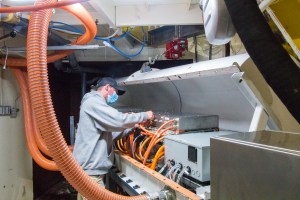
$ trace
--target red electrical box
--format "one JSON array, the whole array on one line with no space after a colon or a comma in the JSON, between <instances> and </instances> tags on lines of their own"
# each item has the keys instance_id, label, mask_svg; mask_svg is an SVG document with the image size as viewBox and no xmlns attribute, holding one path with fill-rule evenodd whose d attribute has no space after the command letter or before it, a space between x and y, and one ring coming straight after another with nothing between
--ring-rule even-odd
<instances>
[{"instance_id":1,"label":"red electrical box","mask_svg":"<svg viewBox=\"0 0 300 200\"><path fill-rule=\"evenodd\" d=\"M187 48L188 47L188 43L187 39L176 39L170 42L166 43L166 50L165 57L168 59L177 59L181 58L184 54L184 52Z\"/></svg>"}]
</instances>

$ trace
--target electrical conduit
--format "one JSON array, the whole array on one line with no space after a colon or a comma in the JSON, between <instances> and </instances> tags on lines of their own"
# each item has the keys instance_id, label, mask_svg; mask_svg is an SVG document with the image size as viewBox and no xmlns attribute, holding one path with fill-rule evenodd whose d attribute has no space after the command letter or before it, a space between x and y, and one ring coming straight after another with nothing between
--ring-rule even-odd
<instances>
[{"instance_id":1,"label":"electrical conduit","mask_svg":"<svg viewBox=\"0 0 300 200\"><path fill-rule=\"evenodd\" d=\"M63 1L55 2L47 4L37 5L22 6L10 7L2 7L0 13L12 13L19 12L36 11L44 9L55 8L56 8L73 4L78 3L84 2L90 0L65 0Z\"/></svg>"},{"instance_id":2,"label":"electrical conduit","mask_svg":"<svg viewBox=\"0 0 300 200\"><path fill-rule=\"evenodd\" d=\"M76 40L71 43L73 45L83 45L91 41L95 36L97 31L95 22L88 12L79 4L74 4L76 5L71 5L62 7L60 8L76 16L83 24L86 30L87 31ZM15 68L26 67L27 63L26 59L8 58L5 64L11 68ZM55 54L49 55L46 60L48 64L49 63L50 63L65 57L66 56L74 52L73 50L67 50L63 51L59 51L54 53ZM5 59L1 57L0 62L1 64L5 63ZM21 6L18 8L20 8L19 12L23 12L22 8L27 6ZM0 13L4 13L3 8L0 8ZM38 8L40 8L39 5L34 5ZM81 0L84 1L86 0ZM35 10L34 8L33 11ZM35 9L38 10L40 9ZM27 50L28 52L28 47Z\"/></svg>"},{"instance_id":3,"label":"electrical conduit","mask_svg":"<svg viewBox=\"0 0 300 200\"><path fill-rule=\"evenodd\" d=\"M42 137L38 128L38 126L36 120L33 116L34 115L30 115L30 119L29 119L32 123L32 128L35 140L36 143L40 151L50 157L52 157L50 154L50 153L43 138ZM28 87L28 80L28 76L26 71L23 71L19 69L16 70L21 71L22 75L23 75L22 79L22 83L26 85L24 86ZM29 104L32 114L33 112L31 104L30 99L28 99ZM28 88L26 90L26 96L30 97L29 96L29 92ZM73 146L69 146L69 148L72 152L73 150ZM47 169L49 170L54 170L52 169ZM28 133L28 134L32 134L33 133ZM22 99L24 95L25 96L24 94L22 97ZM34 157L34 155L31 156ZM15 74L16 76L16 71ZM27 134L27 132L25 133ZM46 169L48 168L44 168ZM58 168L57 169L58 171Z\"/></svg>"},{"instance_id":4,"label":"electrical conduit","mask_svg":"<svg viewBox=\"0 0 300 200\"><path fill-rule=\"evenodd\" d=\"M28 68L30 93L33 107L35 113L39 128L50 152L65 178L69 181L71 185L75 188L84 196L89 199L119 199L130 199L134 200L137 199L146 200L147 196L143 195L135 197L127 197L115 194L106 190L90 178L82 169L71 154L59 128L52 103L48 81L47 62L47 47L48 27L52 11L50 9L34 12L32 13L29 25L27 48L27 59ZM56 0L38 0L37 5L52 3ZM93 38L96 33L95 29L90 36ZM89 38L82 38L82 41L76 41L79 43L83 42ZM82 17L85 14L80 13ZM76 12L79 12L77 8Z\"/></svg>"},{"instance_id":5,"label":"electrical conduit","mask_svg":"<svg viewBox=\"0 0 300 200\"><path fill-rule=\"evenodd\" d=\"M12 70L14 74L15 75L19 85L22 98L23 109L25 130L28 148L35 162L42 167L48 170L54 171L58 171L58 168L54 161L49 160L44 157L39 150L39 149L36 144L35 139L33 134L34 130L32 120L32 112L30 104L30 100L28 88L26 81L23 75L21 70L17 69Z\"/></svg>"},{"instance_id":6,"label":"electrical conduit","mask_svg":"<svg viewBox=\"0 0 300 200\"><path fill-rule=\"evenodd\" d=\"M31 104L30 97L27 101L29 102L30 109L32 113L30 116L30 119L32 123L35 140L38 147L43 153L49 156L51 156L43 138L42 137L38 128L38 127L35 117L34 119L33 110ZM22 94L22 98L25 98L27 95L29 98L28 80L28 76L26 71L23 71L19 69L13 70L15 75L17 79L23 78L21 80L24 85L24 88L26 85L26 96ZM21 73L23 76L24 77L20 76L20 78L17 77L18 73ZM26 111L28 111L24 109L24 113ZM26 133L27 135L27 132Z\"/></svg>"}]
</instances>

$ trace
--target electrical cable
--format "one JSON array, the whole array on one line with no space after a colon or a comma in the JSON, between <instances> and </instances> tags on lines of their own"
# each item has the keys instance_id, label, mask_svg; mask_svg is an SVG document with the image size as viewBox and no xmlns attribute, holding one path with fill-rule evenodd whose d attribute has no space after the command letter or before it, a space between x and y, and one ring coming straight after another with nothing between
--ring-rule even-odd
<instances>
[{"instance_id":1,"label":"electrical cable","mask_svg":"<svg viewBox=\"0 0 300 200\"><path fill-rule=\"evenodd\" d=\"M134 28L130 28L129 31L127 31L122 35L120 37L114 38L110 38L111 41L116 41L120 40L124 38L129 34L130 34L133 29ZM103 39L105 38L100 38Z\"/></svg>"},{"instance_id":2,"label":"electrical cable","mask_svg":"<svg viewBox=\"0 0 300 200\"><path fill-rule=\"evenodd\" d=\"M72 32L74 34L83 34L84 32L78 28L74 26L63 22L55 21L51 21L50 24L57 24L69 27L67 28L61 27L53 25L50 25L49 28L58 30ZM120 30L119 26L114 33L112 35L104 37L96 36L95 35L95 39L100 40L105 40L112 39ZM128 33L129 32L125 32L122 36L119 37L119 39L121 39L125 37ZM114 38L116 39L114 40L118 40L118 38ZM68 29L69 28L71 29Z\"/></svg>"},{"instance_id":3,"label":"electrical cable","mask_svg":"<svg viewBox=\"0 0 300 200\"><path fill-rule=\"evenodd\" d=\"M169 124L173 122L174 122L174 120L170 120L166 122L160 126L156 132L155 136L153 137L152 138L149 145L148 146L146 151L144 155L144 159L143 164L145 164L149 156L151 150L155 144L156 140L160 137L160 135L164 132L168 130L163 130L165 131L161 132L162 128L163 128ZM169 127L167 128L165 129L167 129L171 128Z\"/></svg>"},{"instance_id":4,"label":"electrical cable","mask_svg":"<svg viewBox=\"0 0 300 200\"><path fill-rule=\"evenodd\" d=\"M146 42L146 35L143 27L142 26L143 37L143 41L142 46L140 50L134 54L127 54L113 44L111 41L116 41L120 40L124 38L129 34L130 34L133 28L132 28L121 36L116 38L112 37L117 34L118 30L112 35L104 38L103 37L95 36L94 39L104 41L104 44L109 47L110 47L125 57L129 58L133 58L139 55L143 50L145 46ZM80 34L84 33L81 30L76 27L62 22L52 21L53 24L57 23L58 24L64 25L72 29L63 28L55 26L50 26L50 28L54 28L55 30L59 30L71 32Z\"/></svg>"},{"instance_id":5,"label":"electrical cable","mask_svg":"<svg viewBox=\"0 0 300 200\"><path fill-rule=\"evenodd\" d=\"M133 158L135 158L135 146L136 140L143 136L144 135L138 135L134 140L133 142L132 151Z\"/></svg>"},{"instance_id":6,"label":"electrical cable","mask_svg":"<svg viewBox=\"0 0 300 200\"><path fill-rule=\"evenodd\" d=\"M142 161L146 161L142 163L145 165L148 160L147 159L149 158L145 159L145 158L142 154L142 149L143 151L144 147L149 140L153 138L154 137L150 136L146 138L142 143L139 149L139 153L140 157L144 160Z\"/></svg>"},{"instance_id":7,"label":"electrical cable","mask_svg":"<svg viewBox=\"0 0 300 200\"><path fill-rule=\"evenodd\" d=\"M50 28L54 27L56 28L60 28L62 27L55 26L52 24L57 24L66 26L70 28L69 30L75 30L73 31L81 34L85 33L83 31L78 28L74 26L63 22L55 21L50 21L49 29ZM62 29L64 29L63 27Z\"/></svg>"},{"instance_id":8,"label":"electrical cable","mask_svg":"<svg viewBox=\"0 0 300 200\"><path fill-rule=\"evenodd\" d=\"M173 178L171 174L171 180L175 181L176 177L176 176L178 172L181 168L178 167L174 172L173 176Z\"/></svg>"},{"instance_id":9,"label":"electrical cable","mask_svg":"<svg viewBox=\"0 0 300 200\"><path fill-rule=\"evenodd\" d=\"M104 44L107 46L112 48L119 53L125 57L129 58L133 58L139 55L143 50L145 46L146 42L146 35L144 31L144 29L142 26L143 37L143 41L142 46L140 50L134 54L131 55L127 54L118 48L113 44L112 44L110 40L105 40Z\"/></svg>"},{"instance_id":10,"label":"electrical cable","mask_svg":"<svg viewBox=\"0 0 300 200\"><path fill-rule=\"evenodd\" d=\"M178 94L180 103L179 113L182 114L182 100L181 95L177 87L171 79L171 82L174 86Z\"/></svg>"},{"instance_id":11,"label":"electrical cable","mask_svg":"<svg viewBox=\"0 0 300 200\"><path fill-rule=\"evenodd\" d=\"M154 170L155 170L155 168L161 153L165 154L164 153L163 150L164 152L164 147L166 146L162 145L158 150L153 159L153 161L150 168Z\"/></svg>"},{"instance_id":12,"label":"electrical cable","mask_svg":"<svg viewBox=\"0 0 300 200\"><path fill-rule=\"evenodd\" d=\"M8 56L8 49L6 45L5 48L5 54L6 54L3 67L1 68L6 69L6 67Z\"/></svg>"},{"instance_id":13,"label":"electrical cable","mask_svg":"<svg viewBox=\"0 0 300 200\"><path fill-rule=\"evenodd\" d=\"M164 165L158 172L158 173L162 174L163 172L170 162L169 159Z\"/></svg>"},{"instance_id":14,"label":"electrical cable","mask_svg":"<svg viewBox=\"0 0 300 200\"><path fill-rule=\"evenodd\" d=\"M187 172L188 168L189 167L184 167L177 177L176 183L179 183L184 173L189 174L188 170Z\"/></svg>"},{"instance_id":15,"label":"electrical cable","mask_svg":"<svg viewBox=\"0 0 300 200\"><path fill-rule=\"evenodd\" d=\"M172 178L170 176L172 172L178 168L179 166L180 168L180 164L178 163L174 165L168 172L165 176L168 178Z\"/></svg>"}]
</instances>

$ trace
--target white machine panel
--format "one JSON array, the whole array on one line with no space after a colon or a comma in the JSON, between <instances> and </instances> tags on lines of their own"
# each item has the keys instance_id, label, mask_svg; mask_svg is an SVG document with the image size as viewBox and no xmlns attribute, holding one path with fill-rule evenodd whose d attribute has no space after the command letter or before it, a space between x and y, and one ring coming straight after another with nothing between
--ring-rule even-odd
<instances>
[{"instance_id":1,"label":"white machine panel","mask_svg":"<svg viewBox=\"0 0 300 200\"><path fill-rule=\"evenodd\" d=\"M166 136L164 140L165 148L165 162L170 161L174 161L176 165L178 163L182 164L182 167L188 167L191 169L190 176L202 182L210 181L210 138L217 136L232 134L237 132L225 131L220 131L218 132L199 132L191 133L176 135L170 135Z\"/></svg>"}]
</instances>

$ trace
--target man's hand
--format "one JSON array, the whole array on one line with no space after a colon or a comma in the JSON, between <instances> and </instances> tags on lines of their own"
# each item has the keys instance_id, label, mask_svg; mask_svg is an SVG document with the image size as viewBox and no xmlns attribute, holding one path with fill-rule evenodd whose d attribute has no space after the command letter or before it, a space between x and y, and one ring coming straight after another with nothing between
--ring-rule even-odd
<instances>
[{"instance_id":1,"label":"man's hand","mask_svg":"<svg viewBox=\"0 0 300 200\"><path fill-rule=\"evenodd\" d=\"M149 121L150 120L153 120L154 119L154 115L152 111L148 111L146 112L148 116Z\"/></svg>"}]
</instances>

